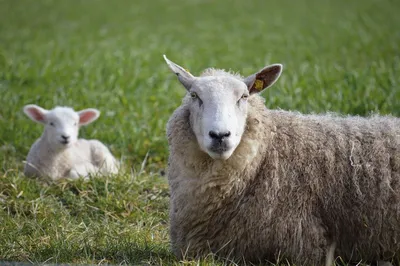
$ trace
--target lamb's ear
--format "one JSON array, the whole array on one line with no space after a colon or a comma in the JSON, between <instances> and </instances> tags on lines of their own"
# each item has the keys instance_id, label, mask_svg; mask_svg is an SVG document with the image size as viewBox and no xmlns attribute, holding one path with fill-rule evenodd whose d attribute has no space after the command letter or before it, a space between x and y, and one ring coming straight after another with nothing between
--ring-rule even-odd
<instances>
[{"instance_id":1,"label":"lamb's ear","mask_svg":"<svg viewBox=\"0 0 400 266\"><path fill-rule=\"evenodd\" d=\"M262 91L265 89L269 87L274 84L281 74L282 72L283 66L280 64L274 64L264 68L258 72L245 78L244 81L248 88L250 94L263 92Z\"/></svg>"},{"instance_id":2,"label":"lamb's ear","mask_svg":"<svg viewBox=\"0 0 400 266\"><path fill-rule=\"evenodd\" d=\"M29 104L29 105L24 106L23 110L26 115L32 120L39 123L45 124L46 122L46 116L49 111L38 106L33 104Z\"/></svg>"},{"instance_id":3,"label":"lamb's ear","mask_svg":"<svg viewBox=\"0 0 400 266\"><path fill-rule=\"evenodd\" d=\"M88 108L90 109L85 109L81 111L78 112L79 118L79 124L80 126L89 124L96 120L100 115L100 111L96 110L98 109Z\"/></svg>"},{"instance_id":4,"label":"lamb's ear","mask_svg":"<svg viewBox=\"0 0 400 266\"><path fill-rule=\"evenodd\" d=\"M164 54L163 56L166 62L169 67L177 76L179 80L186 89L189 90L191 87L195 79L195 78L190 72L186 70L182 67L169 60Z\"/></svg>"}]
</instances>

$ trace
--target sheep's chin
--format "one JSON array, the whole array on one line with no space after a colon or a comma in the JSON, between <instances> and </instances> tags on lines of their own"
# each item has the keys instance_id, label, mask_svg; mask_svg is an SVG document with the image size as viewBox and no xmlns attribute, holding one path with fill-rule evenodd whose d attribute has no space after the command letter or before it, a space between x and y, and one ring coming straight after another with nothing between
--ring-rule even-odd
<instances>
[{"instance_id":1,"label":"sheep's chin","mask_svg":"<svg viewBox=\"0 0 400 266\"><path fill-rule=\"evenodd\" d=\"M234 149L231 149L220 153L218 153L211 151L207 151L207 153L212 159L217 160L228 160L231 156L233 153Z\"/></svg>"}]
</instances>

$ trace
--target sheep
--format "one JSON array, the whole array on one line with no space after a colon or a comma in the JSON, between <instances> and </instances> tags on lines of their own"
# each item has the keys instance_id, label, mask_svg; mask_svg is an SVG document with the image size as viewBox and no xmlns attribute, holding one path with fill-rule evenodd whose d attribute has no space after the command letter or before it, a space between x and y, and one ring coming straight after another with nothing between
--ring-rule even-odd
<instances>
[{"instance_id":1,"label":"sheep","mask_svg":"<svg viewBox=\"0 0 400 266\"><path fill-rule=\"evenodd\" d=\"M98 110L91 108L76 112L71 107L60 107L58 106L51 110L47 110L37 105L30 104L23 107L24 113L33 121L43 124L45 127L42 135L31 147L27 157L24 169L25 176L29 177L50 178L54 181L65 178L76 179L80 177L88 178L89 174L100 174L105 175L118 173L119 163L104 144L97 140L78 139L79 128L96 120L100 114Z\"/></svg>"},{"instance_id":2,"label":"sheep","mask_svg":"<svg viewBox=\"0 0 400 266\"><path fill-rule=\"evenodd\" d=\"M284 259L297 265L323 265L325 257L333 257L332 253L346 261L400 259L400 119L392 116L372 115L368 117L348 116L333 114L302 114L298 112L267 109L260 92L274 84L282 72L282 65L276 64L265 67L258 72L245 78L238 74L210 68L197 77L164 56L165 61L187 91L182 103L172 114L167 124L167 136L169 149L168 168L168 181L170 189L170 236L173 253L179 258L199 258L211 254L236 261L263 262Z\"/></svg>"}]
</instances>

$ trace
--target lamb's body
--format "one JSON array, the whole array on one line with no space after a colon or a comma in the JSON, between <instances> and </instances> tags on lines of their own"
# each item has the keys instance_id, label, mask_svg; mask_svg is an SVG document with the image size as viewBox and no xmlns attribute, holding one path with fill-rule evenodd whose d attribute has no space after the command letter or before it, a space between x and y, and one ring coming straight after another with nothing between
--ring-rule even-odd
<instances>
[{"instance_id":1,"label":"lamb's body","mask_svg":"<svg viewBox=\"0 0 400 266\"><path fill-rule=\"evenodd\" d=\"M51 177L52 180L56 180L64 178L70 178L74 179L87 176L90 174L102 174L100 175L115 174L118 172L118 163L105 145L97 140L92 140L80 139L72 146L61 151L52 149L52 146L47 144L45 141L40 138L32 145L27 157L27 163L25 164L24 175L31 177Z\"/></svg>"},{"instance_id":2,"label":"lamb's body","mask_svg":"<svg viewBox=\"0 0 400 266\"><path fill-rule=\"evenodd\" d=\"M400 255L400 119L392 117L341 117L333 115L304 115L292 112L267 110L261 97L254 95L249 98L246 128L239 145L228 160L215 160L200 149L189 122L189 97L185 98L182 105L175 111L168 123L167 130L170 151L168 175L171 193L170 211L171 237L174 253L178 256L200 256L213 252L226 257L256 261L261 260L275 260L279 255L287 257L291 262L321 265L331 244L336 243L335 253L346 260L370 260L385 259Z\"/></svg>"},{"instance_id":3,"label":"lamb's body","mask_svg":"<svg viewBox=\"0 0 400 266\"><path fill-rule=\"evenodd\" d=\"M98 118L101 113L97 110L91 108L76 112L72 108L66 107L57 107L51 110L47 110L35 105L25 105L24 110L25 114L34 121L44 125L44 130L41 136L32 146L28 154L25 165L24 174L30 177L37 177L50 178L53 180L58 180L64 178L70 178L75 179L81 177L87 177L91 174L97 174L104 175L118 173L119 164L106 146L98 140L92 140L78 139L79 127L89 124Z\"/></svg>"}]
</instances>

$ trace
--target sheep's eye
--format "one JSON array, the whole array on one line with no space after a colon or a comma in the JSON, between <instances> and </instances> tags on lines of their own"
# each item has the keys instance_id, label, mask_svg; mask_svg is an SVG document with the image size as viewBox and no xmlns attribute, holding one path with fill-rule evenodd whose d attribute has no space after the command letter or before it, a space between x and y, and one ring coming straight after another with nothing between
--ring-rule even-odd
<instances>
[{"instance_id":1,"label":"sheep's eye","mask_svg":"<svg viewBox=\"0 0 400 266\"><path fill-rule=\"evenodd\" d=\"M50 122L51 127L52 126L54 126L56 125L52 122Z\"/></svg>"},{"instance_id":2,"label":"sheep's eye","mask_svg":"<svg viewBox=\"0 0 400 266\"><path fill-rule=\"evenodd\" d=\"M203 103L201 99L199 98L201 97L198 97L197 93L193 92L190 92L190 96L194 101L195 99L197 103L198 101L199 106L201 107Z\"/></svg>"},{"instance_id":3,"label":"sheep's eye","mask_svg":"<svg viewBox=\"0 0 400 266\"><path fill-rule=\"evenodd\" d=\"M78 124L75 122L74 125L75 126Z\"/></svg>"},{"instance_id":4,"label":"sheep's eye","mask_svg":"<svg viewBox=\"0 0 400 266\"><path fill-rule=\"evenodd\" d=\"M198 95L194 92L190 92L190 95L192 99L198 98Z\"/></svg>"},{"instance_id":5,"label":"sheep's eye","mask_svg":"<svg viewBox=\"0 0 400 266\"><path fill-rule=\"evenodd\" d=\"M248 94L243 94L239 100L237 102L238 106L240 104L241 100L242 100L246 101L249 96Z\"/></svg>"}]
</instances>

